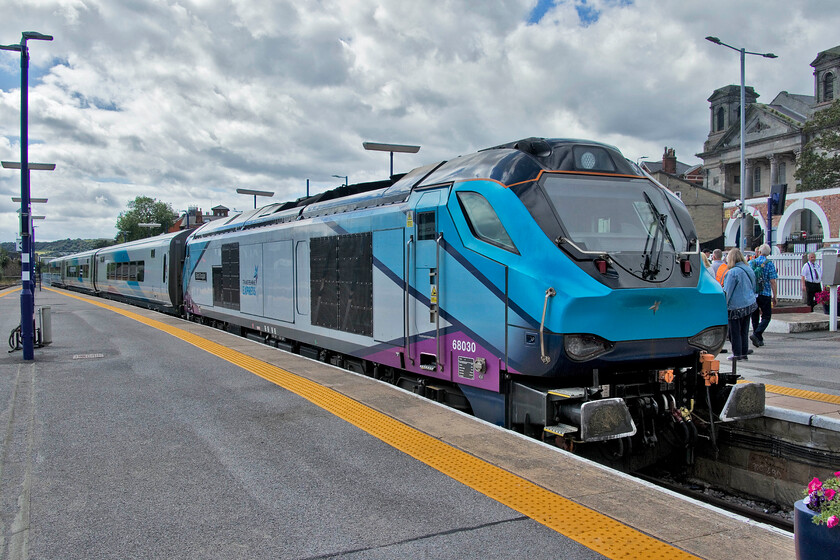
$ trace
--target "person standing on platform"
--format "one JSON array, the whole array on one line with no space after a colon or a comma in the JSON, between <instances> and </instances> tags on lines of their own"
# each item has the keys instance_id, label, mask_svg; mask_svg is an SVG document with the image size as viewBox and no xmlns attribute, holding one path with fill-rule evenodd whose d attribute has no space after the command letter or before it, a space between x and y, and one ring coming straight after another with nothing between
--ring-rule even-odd
<instances>
[{"instance_id":1,"label":"person standing on platform","mask_svg":"<svg viewBox=\"0 0 840 560\"><path fill-rule=\"evenodd\" d=\"M724 280L724 290L726 297L728 316L729 335L732 348L732 355L727 358L733 361L748 359L747 355L753 352L749 347L749 336L750 317L757 308L756 300L755 277L753 271L746 263L740 249L734 248L727 254L727 262L728 270Z\"/></svg>"},{"instance_id":2,"label":"person standing on platform","mask_svg":"<svg viewBox=\"0 0 840 560\"><path fill-rule=\"evenodd\" d=\"M723 263L723 254L721 249L716 249L712 252L711 269L712 275L716 275L718 269Z\"/></svg>"},{"instance_id":3,"label":"person standing on platform","mask_svg":"<svg viewBox=\"0 0 840 560\"><path fill-rule=\"evenodd\" d=\"M769 325L772 315L772 309L777 303L777 282L778 274L773 262L768 259L772 248L767 244L763 244L756 250L757 256L750 264L755 277L757 286L757 295L756 302L758 307L752 315L751 320L753 328L753 334L749 337L755 347L764 346L763 333Z\"/></svg>"},{"instance_id":4,"label":"person standing on platform","mask_svg":"<svg viewBox=\"0 0 840 560\"><path fill-rule=\"evenodd\" d=\"M717 269L715 276L718 283L723 287L724 283L725 277L728 271L729 265L728 266L729 258L727 253L727 257L726 261L721 264ZM739 252L740 255L740 249Z\"/></svg>"},{"instance_id":5,"label":"person standing on platform","mask_svg":"<svg viewBox=\"0 0 840 560\"><path fill-rule=\"evenodd\" d=\"M803 266L801 272L801 283L802 291L805 297L806 304L810 307L812 311L815 304L815 295L822 290L822 268L816 262L816 256L814 252L810 252L807 256L807 261Z\"/></svg>"}]
</instances>

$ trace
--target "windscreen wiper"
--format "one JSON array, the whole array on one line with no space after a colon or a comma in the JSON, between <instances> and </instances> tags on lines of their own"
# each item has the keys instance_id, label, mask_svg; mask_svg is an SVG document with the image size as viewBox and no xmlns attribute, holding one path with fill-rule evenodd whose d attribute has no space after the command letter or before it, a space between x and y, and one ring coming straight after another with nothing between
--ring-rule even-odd
<instances>
[{"instance_id":1,"label":"windscreen wiper","mask_svg":"<svg viewBox=\"0 0 840 560\"><path fill-rule=\"evenodd\" d=\"M643 193L644 197L650 208L654 216L653 227L653 232L646 241L643 254L645 259L643 271L643 279L655 278L660 271L660 261L662 253L664 249L666 232L666 226L668 215L659 212L652 202L647 193ZM650 243L650 253L647 251ZM656 258L652 258L654 254Z\"/></svg>"}]
</instances>

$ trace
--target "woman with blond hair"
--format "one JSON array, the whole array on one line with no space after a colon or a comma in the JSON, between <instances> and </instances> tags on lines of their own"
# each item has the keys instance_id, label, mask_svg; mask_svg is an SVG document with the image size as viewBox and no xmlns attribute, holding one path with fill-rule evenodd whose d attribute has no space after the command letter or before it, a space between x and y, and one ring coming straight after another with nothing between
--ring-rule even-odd
<instances>
[{"instance_id":1,"label":"woman with blond hair","mask_svg":"<svg viewBox=\"0 0 840 560\"><path fill-rule=\"evenodd\" d=\"M727 359L732 360L748 360L747 355L753 352L749 348L749 336L750 315L757 309L756 296L756 282L754 273L746 263L740 249L734 247L727 255L728 270L724 279L724 291L726 296L728 315L729 335L732 346L732 355Z\"/></svg>"}]
</instances>

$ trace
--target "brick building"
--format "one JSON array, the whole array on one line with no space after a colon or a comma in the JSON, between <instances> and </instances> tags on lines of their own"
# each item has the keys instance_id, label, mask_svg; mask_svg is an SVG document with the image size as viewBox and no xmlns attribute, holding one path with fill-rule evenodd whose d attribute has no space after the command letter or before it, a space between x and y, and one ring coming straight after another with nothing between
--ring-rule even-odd
<instances>
[{"instance_id":1,"label":"brick building","mask_svg":"<svg viewBox=\"0 0 840 560\"><path fill-rule=\"evenodd\" d=\"M690 166L677 160L674 148L665 147L661 162L646 161L641 164L655 179L678 196L686 206L694 222L702 248L723 248L723 203L735 200L728 195L706 188L703 184L703 174L701 165Z\"/></svg>"}]
</instances>

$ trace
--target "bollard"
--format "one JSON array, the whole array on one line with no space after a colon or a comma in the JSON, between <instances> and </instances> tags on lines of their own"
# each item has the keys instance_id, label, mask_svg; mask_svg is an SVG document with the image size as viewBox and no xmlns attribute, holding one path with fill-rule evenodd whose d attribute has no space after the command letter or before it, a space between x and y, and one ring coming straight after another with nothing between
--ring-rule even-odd
<instances>
[{"instance_id":1,"label":"bollard","mask_svg":"<svg viewBox=\"0 0 840 560\"><path fill-rule=\"evenodd\" d=\"M39 309L41 328L41 341L44 346L52 342L51 333L51 308L48 306L44 306Z\"/></svg>"}]
</instances>

